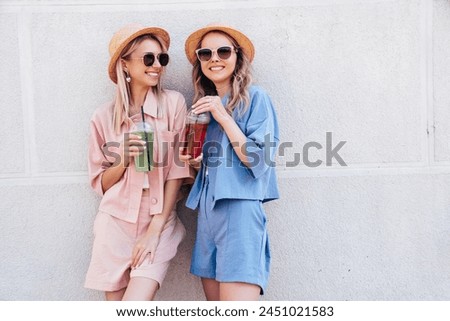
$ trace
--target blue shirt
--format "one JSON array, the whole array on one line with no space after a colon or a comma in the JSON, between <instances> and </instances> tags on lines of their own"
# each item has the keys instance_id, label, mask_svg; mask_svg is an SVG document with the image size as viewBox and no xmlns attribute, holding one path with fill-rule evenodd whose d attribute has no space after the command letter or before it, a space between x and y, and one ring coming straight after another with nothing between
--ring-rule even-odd
<instances>
[{"instance_id":1,"label":"blue shirt","mask_svg":"<svg viewBox=\"0 0 450 321\"><path fill-rule=\"evenodd\" d=\"M213 207L216 201L223 199L243 199L258 200L265 202L279 198L279 194L276 176L275 162L274 160L279 141L279 129L276 114L270 98L264 90L257 86L251 86L249 90L250 98L250 107L240 116L241 105L234 109L232 115L237 124L247 138L247 142L245 148L249 163L248 167L241 162L230 143L228 137L217 121L212 116L208 127L203 150L203 162L186 202L187 207L194 209L198 207L200 198L205 180L205 167L208 168L209 185L208 190L212 193ZM224 107L228 100L228 94L221 99Z\"/></svg>"}]
</instances>

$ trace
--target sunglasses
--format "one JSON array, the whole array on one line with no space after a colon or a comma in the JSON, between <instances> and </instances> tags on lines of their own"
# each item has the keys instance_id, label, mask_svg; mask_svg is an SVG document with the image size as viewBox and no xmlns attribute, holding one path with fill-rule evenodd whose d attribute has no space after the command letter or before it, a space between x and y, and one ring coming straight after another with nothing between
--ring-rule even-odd
<instances>
[{"instance_id":1,"label":"sunglasses","mask_svg":"<svg viewBox=\"0 0 450 321\"><path fill-rule=\"evenodd\" d=\"M229 46L223 46L216 49L202 48L198 49L195 51L198 59L201 61L205 62L211 60L215 52L218 56L221 60L225 60L229 58L230 58L231 54L233 51L238 52L236 51L238 50L233 47Z\"/></svg>"},{"instance_id":2,"label":"sunglasses","mask_svg":"<svg viewBox=\"0 0 450 321\"><path fill-rule=\"evenodd\" d=\"M135 58L127 58L132 60L135 59L142 59L143 62L145 66L149 67L153 65L156 59L158 60L161 66L167 66L169 62L169 55L166 53L160 53L156 55L155 54L150 52L151 53L146 53L143 57Z\"/></svg>"}]
</instances>

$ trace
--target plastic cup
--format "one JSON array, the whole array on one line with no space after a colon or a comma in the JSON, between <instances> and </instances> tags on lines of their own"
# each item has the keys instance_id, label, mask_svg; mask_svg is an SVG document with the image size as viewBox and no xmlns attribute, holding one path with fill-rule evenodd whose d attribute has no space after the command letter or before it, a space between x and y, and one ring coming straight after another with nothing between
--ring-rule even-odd
<instances>
[{"instance_id":1,"label":"plastic cup","mask_svg":"<svg viewBox=\"0 0 450 321\"><path fill-rule=\"evenodd\" d=\"M153 151L154 133L151 127L148 123L143 123L141 122L137 124L136 129L131 132L131 134L138 135L142 140L146 142L146 148L136 157L134 157L136 172L147 172L153 170Z\"/></svg>"}]
</instances>

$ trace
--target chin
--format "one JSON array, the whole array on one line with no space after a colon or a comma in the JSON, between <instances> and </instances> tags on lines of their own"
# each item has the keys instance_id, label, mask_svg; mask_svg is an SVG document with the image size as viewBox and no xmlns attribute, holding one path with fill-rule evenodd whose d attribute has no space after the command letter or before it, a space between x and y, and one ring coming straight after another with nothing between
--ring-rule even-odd
<instances>
[{"instance_id":1,"label":"chin","mask_svg":"<svg viewBox=\"0 0 450 321\"><path fill-rule=\"evenodd\" d=\"M231 76L229 77L225 77L221 75L210 75L212 76L208 77L211 81L215 83L218 82L220 83L228 80L232 77Z\"/></svg>"},{"instance_id":2,"label":"chin","mask_svg":"<svg viewBox=\"0 0 450 321\"><path fill-rule=\"evenodd\" d=\"M150 87L155 87L158 83L158 81L149 81L151 82L147 82L147 85Z\"/></svg>"}]
</instances>

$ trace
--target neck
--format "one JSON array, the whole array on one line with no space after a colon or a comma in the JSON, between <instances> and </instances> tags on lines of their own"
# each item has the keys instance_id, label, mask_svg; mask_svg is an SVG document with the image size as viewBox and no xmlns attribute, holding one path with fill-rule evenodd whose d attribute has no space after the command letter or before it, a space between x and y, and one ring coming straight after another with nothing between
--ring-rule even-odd
<instances>
[{"instance_id":1,"label":"neck","mask_svg":"<svg viewBox=\"0 0 450 321\"><path fill-rule=\"evenodd\" d=\"M135 87L135 86L130 88L131 93L130 108L130 114L132 114L131 111L134 110L133 114L137 112L135 111L140 111L141 106L143 106L146 96L147 93L149 88L147 87Z\"/></svg>"},{"instance_id":2,"label":"neck","mask_svg":"<svg viewBox=\"0 0 450 321\"><path fill-rule=\"evenodd\" d=\"M229 90L231 86L228 82L227 84L216 84L216 90L218 94L222 99L224 97Z\"/></svg>"}]
</instances>

